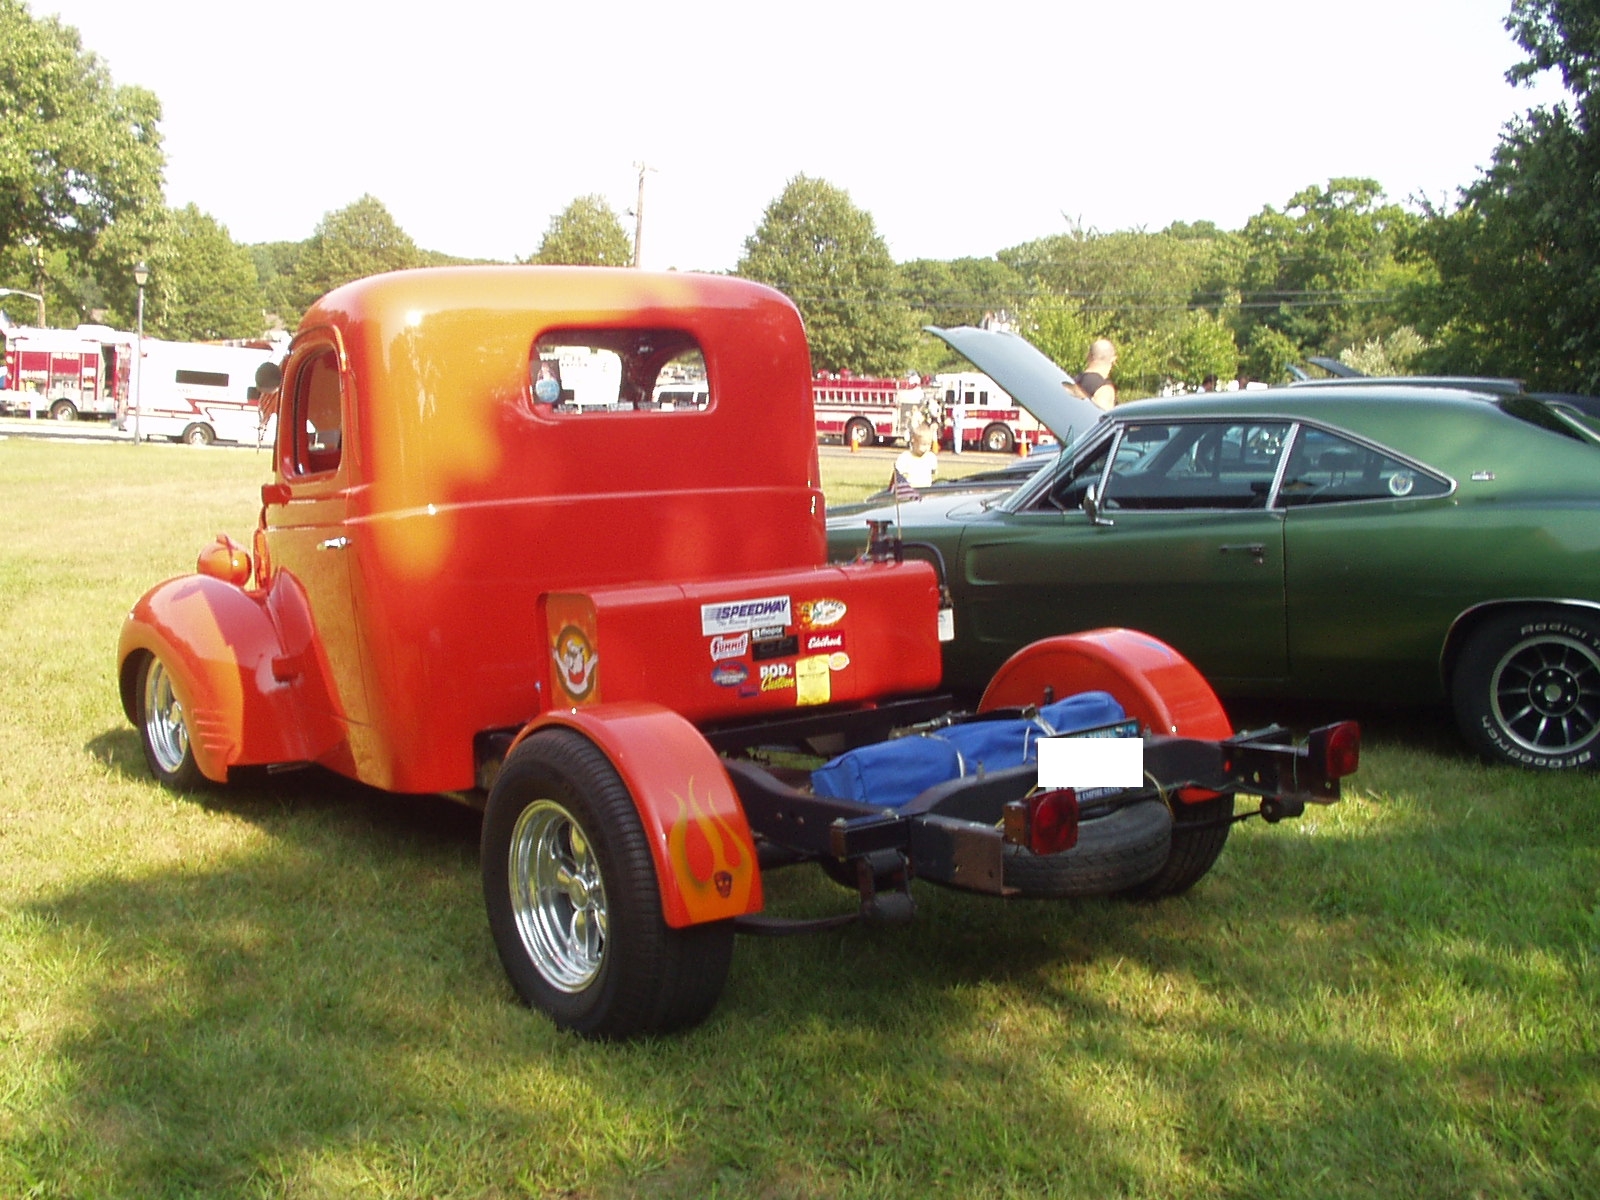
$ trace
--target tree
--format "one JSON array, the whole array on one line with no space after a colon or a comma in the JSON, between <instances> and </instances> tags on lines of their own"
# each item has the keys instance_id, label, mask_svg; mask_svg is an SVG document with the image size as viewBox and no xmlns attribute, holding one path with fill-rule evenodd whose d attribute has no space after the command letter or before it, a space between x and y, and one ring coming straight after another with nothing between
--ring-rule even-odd
<instances>
[{"instance_id":1,"label":"tree","mask_svg":"<svg viewBox=\"0 0 1600 1200\"><path fill-rule=\"evenodd\" d=\"M1311 186L1294 195L1281 212L1268 205L1248 221L1241 235L1247 251L1241 288L1245 303L1242 333L1250 338L1256 325L1267 324L1309 353L1336 353L1344 345L1387 334L1404 321L1406 301L1432 267L1414 248L1422 217L1386 200L1376 180L1335 177L1324 187Z\"/></svg>"},{"instance_id":2,"label":"tree","mask_svg":"<svg viewBox=\"0 0 1600 1200\"><path fill-rule=\"evenodd\" d=\"M1600 174L1600 28L1592 0L1516 0L1505 25L1529 57L1506 73L1512 82L1524 82L1545 71L1558 69L1571 98L1551 107L1534 109L1507 128L1484 175L1465 189L1454 212L1435 212L1425 232L1441 277L1428 328L1442 347L1428 362L1433 369L1518 376L1547 389L1600 392L1600 196L1594 185Z\"/></svg>"},{"instance_id":3,"label":"tree","mask_svg":"<svg viewBox=\"0 0 1600 1200\"><path fill-rule=\"evenodd\" d=\"M747 240L736 274L774 286L792 297L805 319L815 369L893 375L905 369L911 336L911 313L900 293L896 267L869 214L855 207L846 192L822 180L799 175L790 180L781 196L769 205L757 230Z\"/></svg>"},{"instance_id":4,"label":"tree","mask_svg":"<svg viewBox=\"0 0 1600 1200\"><path fill-rule=\"evenodd\" d=\"M159 131L160 105L154 94L139 88L116 86L97 57L83 50L78 33L55 18L35 19L23 0L0 0L0 223L0 256L26 244L47 252L60 248L86 259L108 227L160 207L164 162Z\"/></svg>"},{"instance_id":5,"label":"tree","mask_svg":"<svg viewBox=\"0 0 1600 1200\"><path fill-rule=\"evenodd\" d=\"M260 336L264 331L264 303L252 254L232 241L226 229L192 204L170 213L161 243L150 255L151 279L146 302L146 329L154 335L175 340L209 340Z\"/></svg>"},{"instance_id":6,"label":"tree","mask_svg":"<svg viewBox=\"0 0 1600 1200\"><path fill-rule=\"evenodd\" d=\"M618 215L601 196L592 194L575 198L561 213L552 218L532 262L549 265L561 264L623 267L632 265L632 245Z\"/></svg>"},{"instance_id":7,"label":"tree","mask_svg":"<svg viewBox=\"0 0 1600 1200\"><path fill-rule=\"evenodd\" d=\"M381 202L368 193L344 209L326 214L305 246L294 270L292 296L296 312L279 314L290 326L319 296L347 282L380 273L420 266L424 258L411 238L400 229Z\"/></svg>"}]
</instances>

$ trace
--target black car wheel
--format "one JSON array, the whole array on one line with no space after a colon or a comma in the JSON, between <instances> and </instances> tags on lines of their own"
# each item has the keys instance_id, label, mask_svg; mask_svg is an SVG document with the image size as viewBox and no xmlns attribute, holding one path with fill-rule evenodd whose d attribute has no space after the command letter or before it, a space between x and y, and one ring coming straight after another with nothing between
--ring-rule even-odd
<instances>
[{"instance_id":1,"label":"black car wheel","mask_svg":"<svg viewBox=\"0 0 1600 1200\"><path fill-rule=\"evenodd\" d=\"M1581 610L1520 610L1493 618L1472 635L1457 663L1452 682L1455 716L1464 734L1488 759L1542 769L1594 768L1600 749L1600 618Z\"/></svg>"},{"instance_id":2,"label":"black car wheel","mask_svg":"<svg viewBox=\"0 0 1600 1200\"><path fill-rule=\"evenodd\" d=\"M876 434L874 428L868 421L860 418L852 418L846 425L844 433L844 441L847 446L855 448L876 445Z\"/></svg>"},{"instance_id":3,"label":"black car wheel","mask_svg":"<svg viewBox=\"0 0 1600 1200\"><path fill-rule=\"evenodd\" d=\"M487 802L482 832L481 869L491 934L511 983L522 1001L547 1013L559 1027L590 1037L611 1039L666 1032L698 1023L715 1007L731 962L734 932L731 920L676 929L666 924L648 839L628 788L599 748L574 731L554 729L532 734L509 755Z\"/></svg>"},{"instance_id":4,"label":"black car wheel","mask_svg":"<svg viewBox=\"0 0 1600 1200\"><path fill-rule=\"evenodd\" d=\"M1015 439L1011 430L1003 424L995 423L988 426L984 431L982 438L983 448L991 452L1009 454L1015 450Z\"/></svg>"}]
</instances>

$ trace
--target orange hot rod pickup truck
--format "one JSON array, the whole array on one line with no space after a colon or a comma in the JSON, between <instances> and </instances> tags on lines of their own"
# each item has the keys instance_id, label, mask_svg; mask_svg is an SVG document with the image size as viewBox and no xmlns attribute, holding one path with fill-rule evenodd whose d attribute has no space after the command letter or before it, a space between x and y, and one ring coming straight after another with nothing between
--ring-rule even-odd
<instances>
[{"instance_id":1,"label":"orange hot rod pickup truck","mask_svg":"<svg viewBox=\"0 0 1600 1200\"><path fill-rule=\"evenodd\" d=\"M564 1028L607 1039L670 1031L704 1019L723 989L736 932L779 934L913 915L912 878L999 897L1160 896L1187 890L1212 866L1235 819L1298 816L1307 801L1331 802L1359 759L1359 729L1341 722L1296 743L1277 727L1236 735L1206 681L1173 649L1133 630L1107 629L1050 638L1018 651L976 698L941 692L941 640L954 626L937 556L878 525L854 562L827 561L807 340L797 308L775 290L734 278L610 269L485 267L408 271L352 282L312 305L282 365L261 380L278 418L272 470L249 552L223 535L201 552L196 572L155 585L127 615L117 657L121 698L155 776L171 788L225 784L236 768L318 766L394 793L449 793L482 808L482 876L491 933L516 994ZM1139 738L1132 785L1041 788L1038 756L1067 735ZM762 913L764 871L815 862L855 897L838 917L792 921ZM1236 795L1260 801L1236 816Z\"/></svg>"}]
</instances>

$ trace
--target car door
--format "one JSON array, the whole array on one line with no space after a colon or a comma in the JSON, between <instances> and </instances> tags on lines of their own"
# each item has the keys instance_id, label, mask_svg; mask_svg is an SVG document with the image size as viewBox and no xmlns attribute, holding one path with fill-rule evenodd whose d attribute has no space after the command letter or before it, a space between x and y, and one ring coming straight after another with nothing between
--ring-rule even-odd
<instances>
[{"instance_id":1,"label":"car door","mask_svg":"<svg viewBox=\"0 0 1600 1200\"><path fill-rule=\"evenodd\" d=\"M1280 503L1285 507L1290 668L1296 690L1305 694L1370 695L1405 702L1440 695L1440 656L1449 626L1476 597L1494 594L1498 542L1523 523L1515 508L1463 517L1449 477L1345 433L1308 424L1299 428L1280 488Z\"/></svg>"},{"instance_id":2,"label":"car door","mask_svg":"<svg viewBox=\"0 0 1600 1200\"><path fill-rule=\"evenodd\" d=\"M967 525L955 581L958 620L970 622L967 634L987 667L1010 650L1042 636L1115 625L1147 631L1175 645L1209 677L1220 679L1276 679L1286 671L1283 512L1267 507L1289 427L1288 421L1200 419L1119 423L1104 438L1080 451L1049 482L1019 494L1012 511L994 509ZM1083 498L1093 492L1095 514L1084 511Z\"/></svg>"},{"instance_id":3,"label":"car door","mask_svg":"<svg viewBox=\"0 0 1600 1200\"><path fill-rule=\"evenodd\" d=\"M274 570L291 576L303 596L311 618L310 642L293 685L300 688L304 704L358 726L368 720L368 700L363 671L364 649L353 584L357 534L351 522L352 473L342 438L348 423L348 396L339 345L331 330L324 336L303 334L285 368L278 454L284 483L266 509L267 527Z\"/></svg>"}]
</instances>

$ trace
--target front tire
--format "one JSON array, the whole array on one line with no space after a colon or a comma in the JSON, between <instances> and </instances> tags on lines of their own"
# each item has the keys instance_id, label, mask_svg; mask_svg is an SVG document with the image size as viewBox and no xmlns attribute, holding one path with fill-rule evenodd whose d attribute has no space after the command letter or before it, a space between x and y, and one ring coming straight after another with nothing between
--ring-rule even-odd
<instances>
[{"instance_id":1,"label":"front tire","mask_svg":"<svg viewBox=\"0 0 1600 1200\"><path fill-rule=\"evenodd\" d=\"M491 934L506 972L521 1001L548 1014L560 1028L591 1038L614 1039L669 1032L695 1024L707 1017L721 993L731 961L734 933L731 920L673 929L663 917L657 876L647 836L627 787L603 753L586 738L571 730L547 729L528 736L507 759L487 802L482 833L482 875Z\"/></svg>"},{"instance_id":2,"label":"front tire","mask_svg":"<svg viewBox=\"0 0 1600 1200\"><path fill-rule=\"evenodd\" d=\"M1457 723L1465 736L1488 760L1541 769L1594 768L1600 751L1600 619L1585 612L1548 609L1506 613L1485 623L1466 643L1452 677L1452 695Z\"/></svg>"},{"instance_id":3,"label":"front tire","mask_svg":"<svg viewBox=\"0 0 1600 1200\"><path fill-rule=\"evenodd\" d=\"M189 445L198 446L207 446L212 444L215 439L214 431L207 425L202 423L194 423L187 427L182 436L182 440Z\"/></svg>"},{"instance_id":4,"label":"front tire","mask_svg":"<svg viewBox=\"0 0 1600 1200\"><path fill-rule=\"evenodd\" d=\"M844 438L847 447L854 449L875 445L877 440L874 428L868 421L860 418L853 418L845 425Z\"/></svg>"},{"instance_id":5,"label":"front tire","mask_svg":"<svg viewBox=\"0 0 1600 1200\"><path fill-rule=\"evenodd\" d=\"M171 674L161 660L153 655L146 655L139 669L137 680L135 716L146 761L153 775L167 788L183 791L200 787L207 783L194 758L184 708L175 691Z\"/></svg>"},{"instance_id":6,"label":"front tire","mask_svg":"<svg viewBox=\"0 0 1600 1200\"><path fill-rule=\"evenodd\" d=\"M77 419L78 411L73 403L65 399L59 399L52 404L49 411L51 418L58 421L69 422Z\"/></svg>"}]
</instances>

